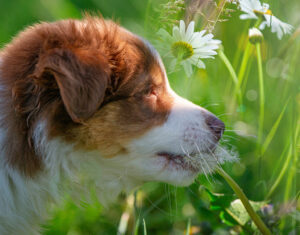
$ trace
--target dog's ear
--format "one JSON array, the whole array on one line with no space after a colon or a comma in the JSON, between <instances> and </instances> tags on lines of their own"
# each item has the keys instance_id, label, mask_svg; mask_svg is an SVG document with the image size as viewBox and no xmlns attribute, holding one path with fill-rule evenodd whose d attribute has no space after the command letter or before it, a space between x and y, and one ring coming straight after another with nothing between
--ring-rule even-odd
<instances>
[{"instance_id":1,"label":"dog's ear","mask_svg":"<svg viewBox=\"0 0 300 235\"><path fill-rule=\"evenodd\" d=\"M103 101L110 77L110 70L106 58L96 53L88 53L85 51L73 51L66 49L56 48L47 53L40 58L37 67L37 73L40 76L46 75L49 79L49 74L54 77L59 90L60 95L66 110L73 121L79 123L83 122L92 115L99 107Z\"/></svg>"}]
</instances>

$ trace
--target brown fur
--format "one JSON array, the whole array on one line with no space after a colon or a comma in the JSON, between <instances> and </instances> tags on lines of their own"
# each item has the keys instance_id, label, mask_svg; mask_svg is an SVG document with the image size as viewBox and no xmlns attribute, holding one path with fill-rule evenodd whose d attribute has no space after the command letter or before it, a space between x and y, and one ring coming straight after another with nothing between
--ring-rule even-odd
<instances>
[{"instance_id":1,"label":"brown fur","mask_svg":"<svg viewBox=\"0 0 300 235\"><path fill-rule=\"evenodd\" d=\"M148 47L142 40L121 28L112 22L97 18L87 17L83 20L66 20L53 23L42 23L29 28L16 37L4 50L1 56L2 62L0 69L1 73L1 79L0 83L4 90L0 95L0 106L3 117L0 121L1 127L7 130L5 142L5 156L8 164L18 169L26 175L33 176L42 169L41 159L34 150L32 139L33 130L37 122L42 119L47 119L49 139L60 135L65 141L75 143L78 148L88 150L99 150L104 157L112 157L119 153L126 152L126 143L131 140L141 135L154 126L162 124L165 120L171 108L172 100L166 90L165 78L158 63Z\"/></svg>"}]
</instances>

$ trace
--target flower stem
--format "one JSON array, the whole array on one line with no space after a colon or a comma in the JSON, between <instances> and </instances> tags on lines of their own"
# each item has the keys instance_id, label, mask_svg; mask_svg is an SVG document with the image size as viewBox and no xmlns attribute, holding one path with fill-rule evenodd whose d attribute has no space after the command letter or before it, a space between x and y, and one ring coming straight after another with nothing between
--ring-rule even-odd
<instances>
[{"instance_id":1,"label":"flower stem","mask_svg":"<svg viewBox=\"0 0 300 235\"><path fill-rule=\"evenodd\" d=\"M256 43L255 46L256 46L257 58L258 69L259 87L259 94L260 100L259 98L260 106L259 122L258 135L258 145L260 145L262 140L263 129L264 121L264 104L265 102L264 89L263 72L262 65L261 50L260 43Z\"/></svg>"},{"instance_id":2,"label":"flower stem","mask_svg":"<svg viewBox=\"0 0 300 235\"><path fill-rule=\"evenodd\" d=\"M218 53L219 56L227 68L229 72L233 82L235 85L235 93L238 99L239 104L242 105L242 98L241 91L238 80L237 76L233 67L229 60L224 53L223 50L219 50Z\"/></svg>"},{"instance_id":3,"label":"flower stem","mask_svg":"<svg viewBox=\"0 0 300 235\"><path fill-rule=\"evenodd\" d=\"M243 81L249 58L251 46L250 42L248 41L245 48L242 60L240 69L238 75L238 85L240 88Z\"/></svg>"},{"instance_id":4,"label":"flower stem","mask_svg":"<svg viewBox=\"0 0 300 235\"><path fill-rule=\"evenodd\" d=\"M222 168L218 168L217 171L227 182L229 185L240 199L249 215L257 227L263 235L271 235L271 233L270 231L258 215L254 210L251 205L248 199L242 190L238 185Z\"/></svg>"},{"instance_id":5,"label":"flower stem","mask_svg":"<svg viewBox=\"0 0 300 235\"><path fill-rule=\"evenodd\" d=\"M250 56L251 48L251 44L248 39L247 42L246 47L245 47L243 56L240 68L238 75L239 87L241 87L245 74L247 68L248 62ZM256 28L258 27L262 20L260 17L256 22L254 26Z\"/></svg>"}]
</instances>

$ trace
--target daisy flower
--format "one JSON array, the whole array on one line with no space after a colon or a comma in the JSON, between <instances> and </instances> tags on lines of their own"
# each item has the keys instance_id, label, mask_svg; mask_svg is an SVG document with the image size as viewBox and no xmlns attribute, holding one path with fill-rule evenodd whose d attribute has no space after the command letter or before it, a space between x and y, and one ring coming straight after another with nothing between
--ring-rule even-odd
<instances>
[{"instance_id":1,"label":"daisy flower","mask_svg":"<svg viewBox=\"0 0 300 235\"><path fill-rule=\"evenodd\" d=\"M239 6L240 10L244 12L244 14L240 15L240 19L258 19L259 15L264 17L264 20L260 25L259 27L262 31L266 26L271 28L271 32L276 33L277 33L278 40L279 39L281 39L284 34L290 34L293 28L292 26L279 20L278 18L274 16L269 8L269 4L263 3L263 4L258 0L239 0Z\"/></svg>"},{"instance_id":2,"label":"daisy flower","mask_svg":"<svg viewBox=\"0 0 300 235\"><path fill-rule=\"evenodd\" d=\"M263 39L263 35L260 31L260 30L254 27L255 28L250 28L249 31L249 35L248 33L249 39L249 40L252 44L261 43Z\"/></svg>"},{"instance_id":3,"label":"daisy flower","mask_svg":"<svg viewBox=\"0 0 300 235\"><path fill-rule=\"evenodd\" d=\"M217 54L216 49L218 49L219 45L222 41L213 39L213 33L206 34L205 30L198 32L194 32L194 21L191 21L188 26L187 29L183 20L180 20L180 26L173 26L173 32L172 37L166 30L162 29L158 30L158 35L165 41L170 45L168 49L173 58L171 64L171 69L174 68L177 64L181 64L184 68L185 71L188 76L192 76L192 64L200 68L205 68L205 65L201 59L208 58L214 58L213 56Z\"/></svg>"}]
</instances>

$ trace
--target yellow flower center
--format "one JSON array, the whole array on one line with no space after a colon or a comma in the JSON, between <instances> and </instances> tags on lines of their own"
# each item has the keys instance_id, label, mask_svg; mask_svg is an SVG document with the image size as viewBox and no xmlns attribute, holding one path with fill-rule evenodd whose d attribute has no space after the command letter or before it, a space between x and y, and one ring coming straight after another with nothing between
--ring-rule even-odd
<instances>
[{"instance_id":1,"label":"yellow flower center","mask_svg":"<svg viewBox=\"0 0 300 235\"><path fill-rule=\"evenodd\" d=\"M272 14L271 10L268 9L265 13L265 14L272 15Z\"/></svg>"},{"instance_id":2,"label":"yellow flower center","mask_svg":"<svg viewBox=\"0 0 300 235\"><path fill-rule=\"evenodd\" d=\"M194 53L194 51L192 45L186 42L182 41L178 41L178 42L173 43L171 47L172 54L177 58L184 60L190 58Z\"/></svg>"},{"instance_id":3,"label":"yellow flower center","mask_svg":"<svg viewBox=\"0 0 300 235\"><path fill-rule=\"evenodd\" d=\"M261 15L262 16L266 14L268 15L272 15L272 12L269 8L268 10L264 11L266 12L255 10L252 11L257 15Z\"/></svg>"}]
</instances>

